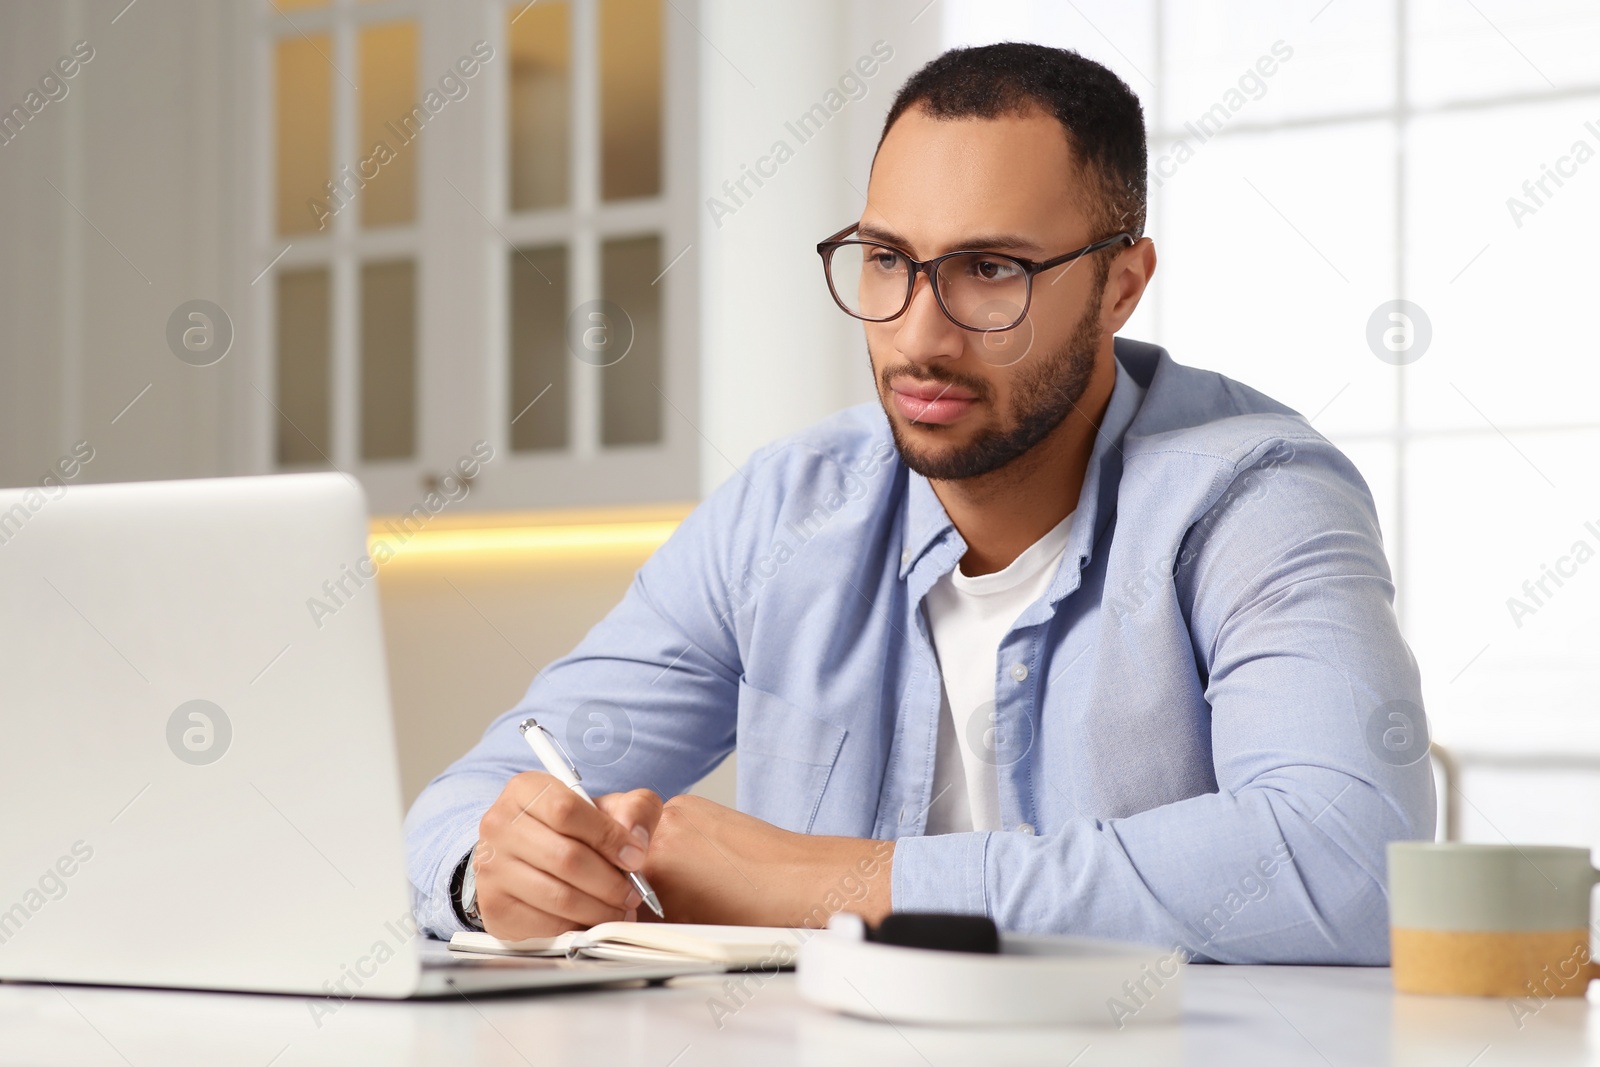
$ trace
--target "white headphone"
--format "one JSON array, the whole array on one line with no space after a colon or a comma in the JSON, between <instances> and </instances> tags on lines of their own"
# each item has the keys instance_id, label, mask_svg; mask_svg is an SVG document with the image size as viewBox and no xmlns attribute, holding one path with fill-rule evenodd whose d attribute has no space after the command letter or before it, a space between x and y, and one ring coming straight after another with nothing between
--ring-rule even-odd
<instances>
[{"instance_id":1,"label":"white headphone","mask_svg":"<svg viewBox=\"0 0 1600 1067\"><path fill-rule=\"evenodd\" d=\"M1180 1015L1184 954L1152 946L1070 937L998 935L986 950L970 916L892 916L873 932L858 915L841 913L832 917L827 928L800 947L797 965L800 996L815 1005L867 1019L945 1025L1079 1025L1172 1022Z\"/></svg>"}]
</instances>

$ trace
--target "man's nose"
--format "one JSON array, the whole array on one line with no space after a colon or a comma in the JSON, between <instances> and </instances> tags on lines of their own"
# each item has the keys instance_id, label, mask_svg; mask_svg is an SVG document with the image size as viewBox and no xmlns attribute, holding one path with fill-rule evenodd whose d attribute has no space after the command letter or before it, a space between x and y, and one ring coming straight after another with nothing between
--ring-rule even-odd
<instances>
[{"instance_id":1,"label":"man's nose","mask_svg":"<svg viewBox=\"0 0 1600 1067\"><path fill-rule=\"evenodd\" d=\"M910 305L896 321L897 327L894 337L895 346L902 356L914 362L925 364L960 357L966 343L966 333L946 316L937 303L932 281L926 273L919 273L915 281Z\"/></svg>"}]
</instances>

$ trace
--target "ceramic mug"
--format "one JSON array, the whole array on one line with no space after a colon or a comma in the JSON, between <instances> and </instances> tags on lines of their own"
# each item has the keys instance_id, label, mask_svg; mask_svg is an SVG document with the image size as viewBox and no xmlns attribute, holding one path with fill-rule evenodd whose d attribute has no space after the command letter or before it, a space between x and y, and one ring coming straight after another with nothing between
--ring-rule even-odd
<instances>
[{"instance_id":1,"label":"ceramic mug","mask_svg":"<svg viewBox=\"0 0 1600 1067\"><path fill-rule=\"evenodd\" d=\"M1392 842L1387 846L1392 972L1396 991L1408 993L1519 997L1583 997L1590 979L1600 975L1590 956L1590 890L1600 878L1587 848L1534 845Z\"/></svg>"}]
</instances>

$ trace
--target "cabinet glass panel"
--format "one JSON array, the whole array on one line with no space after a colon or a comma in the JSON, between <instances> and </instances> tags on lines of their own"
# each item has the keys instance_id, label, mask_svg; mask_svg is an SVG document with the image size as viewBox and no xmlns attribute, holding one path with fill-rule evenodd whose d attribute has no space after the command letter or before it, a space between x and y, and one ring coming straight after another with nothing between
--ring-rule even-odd
<instances>
[{"instance_id":1,"label":"cabinet glass panel","mask_svg":"<svg viewBox=\"0 0 1600 1067\"><path fill-rule=\"evenodd\" d=\"M661 441L661 288L655 282L661 270L661 243L658 235L605 241L602 247L602 288L612 316L620 314L620 320L603 324L613 335L609 340L612 349L602 370L601 440L603 446L653 444ZM617 344L628 345L622 353L614 352Z\"/></svg>"},{"instance_id":2,"label":"cabinet glass panel","mask_svg":"<svg viewBox=\"0 0 1600 1067\"><path fill-rule=\"evenodd\" d=\"M374 25L361 31L359 42L359 133L352 170L364 185L360 194L362 224L367 227L410 223L415 220L417 147L413 142L430 118L417 95L417 28L413 22Z\"/></svg>"},{"instance_id":3,"label":"cabinet glass panel","mask_svg":"<svg viewBox=\"0 0 1600 1067\"><path fill-rule=\"evenodd\" d=\"M662 0L600 0L601 196L605 200L655 196L661 192L662 150Z\"/></svg>"},{"instance_id":4,"label":"cabinet glass panel","mask_svg":"<svg viewBox=\"0 0 1600 1067\"><path fill-rule=\"evenodd\" d=\"M511 62L509 78L509 125L510 199L513 212L563 206L569 197L571 71L569 6L564 3L539 3L530 5L518 4L508 10L508 39Z\"/></svg>"},{"instance_id":5,"label":"cabinet glass panel","mask_svg":"<svg viewBox=\"0 0 1600 1067\"><path fill-rule=\"evenodd\" d=\"M567 273L567 250L565 245L514 249L510 252L511 312L510 434L513 451L565 449L569 436L568 373L570 358L566 347Z\"/></svg>"},{"instance_id":6,"label":"cabinet glass panel","mask_svg":"<svg viewBox=\"0 0 1600 1067\"><path fill-rule=\"evenodd\" d=\"M410 260L364 263L361 274L361 455L363 460L406 459L414 455L416 431L416 331L415 263Z\"/></svg>"},{"instance_id":7,"label":"cabinet glass panel","mask_svg":"<svg viewBox=\"0 0 1600 1067\"><path fill-rule=\"evenodd\" d=\"M330 450L330 273L325 267L280 272L277 279L276 453L279 465L326 464Z\"/></svg>"},{"instance_id":8,"label":"cabinet glass panel","mask_svg":"<svg viewBox=\"0 0 1600 1067\"><path fill-rule=\"evenodd\" d=\"M332 94L331 41L327 34L283 38L276 43L275 67L276 149L276 199L277 231L284 235L315 232L326 225L326 212L317 208L325 196L324 184L331 176Z\"/></svg>"}]
</instances>

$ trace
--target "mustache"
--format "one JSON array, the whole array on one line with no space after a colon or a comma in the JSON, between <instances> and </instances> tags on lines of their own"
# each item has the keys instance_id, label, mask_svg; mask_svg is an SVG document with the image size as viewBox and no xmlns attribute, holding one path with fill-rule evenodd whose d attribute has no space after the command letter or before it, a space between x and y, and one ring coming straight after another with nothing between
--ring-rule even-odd
<instances>
[{"instance_id":1,"label":"mustache","mask_svg":"<svg viewBox=\"0 0 1600 1067\"><path fill-rule=\"evenodd\" d=\"M980 378L907 363L897 366L886 367L879 375L884 390L891 390L895 381L903 378L924 382L935 382L964 389L979 401L986 402L992 400L992 388L988 382Z\"/></svg>"}]
</instances>

